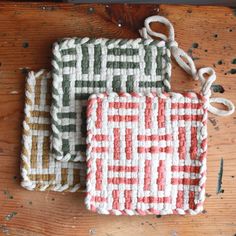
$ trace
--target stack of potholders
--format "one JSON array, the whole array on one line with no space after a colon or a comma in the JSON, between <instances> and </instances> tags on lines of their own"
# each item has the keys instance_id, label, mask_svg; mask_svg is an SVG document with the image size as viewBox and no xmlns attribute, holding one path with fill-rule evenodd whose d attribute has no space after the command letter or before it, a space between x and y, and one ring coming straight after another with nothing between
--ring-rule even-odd
<instances>
[{"instance_id":1,"label":"stack of potholders","mask_svg":"<svg viewBox=\"0 0 236 236\"><path fill-rule=\"evenodd\" d=\"M214 70L210 68L204 68L197 71L191 58L179 47L175 40L173 26L165 17L153 16L145 19L145 27L140 30L141 38L132 40L122 39L103 39L75 38L65 39L53 45L53 61L52 82L50 73L43 71L36 73L31 72L28 77L26 87L25 119L23 125L22 176L22 186L29 189L64 191L75 191L86 186L87 195L85 201L87 208L102 214L142 214L195 214L202 211L205 194L207 138L207 111L220 115L228 115L234 112L234 106L230 101L220 98L211 98L210 86L216 78ZM200 94L191 92L181 94L170 92L171 62L171 54L185 71L201 82ZM169 28L169 37L151 30L150 22L161 22ZM228 111L223 111L211 106L211 102L222 103L228 107ZM154 40L150 36L161 37L161 41ZM205 74L209 75L208 79L203 78Z\"/></svg>"}]
</instances>

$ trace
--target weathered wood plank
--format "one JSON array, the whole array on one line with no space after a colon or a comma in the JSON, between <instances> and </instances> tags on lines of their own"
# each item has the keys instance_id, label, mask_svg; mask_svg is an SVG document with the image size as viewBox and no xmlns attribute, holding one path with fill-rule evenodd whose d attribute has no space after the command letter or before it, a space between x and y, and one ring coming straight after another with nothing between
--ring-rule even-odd
<instances>
[{"instance_id":1,"label":"weathered wood plank","mask_svg":"<svg viewBox=\"0 0 236 236\"><path fill-rule=\"evenodd\" d=\"M67 235L129 236L148 235L234 235L236 231L236 187L235 155L236 149L236 116L221 118L210 115L209 126L209 145L206 211L201 215L193 217L167 216L159 218L155 216L141 217L130 217L98 216L87 211L83 204L84 193L76 193L30 192L21 188L19 184L19 163L21 143L21 125L23 114L25 73L26 69L37 70L43 68L50 68L51 46L54 41L61 37L80 36L118 38L133 38L138 37L137 31L142 25L145 17L155 14L159 11L161 15L167 16L173 23L175 27L177 40L182 48L189 51L193 56L198 67L203 66L214 66L218 75L218 80L216 84L222 85L225 91L223 95L236 103L236 92L235 74L236 65L233 61L236 57L236 14L233 9L220 7L207 7L152 5L83 5L44 3L0 3L0 154L1 162L0 189L0 235L32 235L36 236ZM173 90L182 90L192 88L198 88L196 82L191 81L174 62L173 75ZM223 188L225 193L216 194L218 172L221 158L224 159Z\"/></svg>"}]
</instances>

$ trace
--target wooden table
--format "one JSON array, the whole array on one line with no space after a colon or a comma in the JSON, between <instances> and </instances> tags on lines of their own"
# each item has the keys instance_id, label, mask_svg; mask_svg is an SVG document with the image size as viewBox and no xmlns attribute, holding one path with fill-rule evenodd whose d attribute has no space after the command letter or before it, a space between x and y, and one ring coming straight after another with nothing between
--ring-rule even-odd
<instances>
[{"instance_id":1,"label":"wooden table","mask_svg":"<svg viewBox=\"0 0 236 236\"><path fill-rule=\"evenodd\" d=\"M197 216L163 216L129 217L101 216L88 212L83 205L84 193L30 192L20 187L20 176L19 172L21 141L21 125L23 116L25 72L32 69L50 68L51 52L51 44L59 38L74 36L84 37L133 38L138 37L138 30L142 25L145 17L158 13L167 17L173 22L176 32L176 38L182 48L189 52L195 60L197 67L206 66L214 66L218 76L216 90L224 93L223 95L236 103L236 10L222 7L204 7L153 5L84 5L62 4L32 3L0 3L0 156L1 164L0 187L0 235L35 236L50 235L67 235L126 236L189 235L224 235L231 236L236 235L236 128L236 115L225 118L217 117L210 114L208 123L209 135L208 174L205 209L203 213ZM174 91L197 88L197 82L193 82L174 62L172 83ZM221 193L216 194L221 157L224 161ZM223 94L214 94L220 96Z\"/></svg>"}]
</instances>

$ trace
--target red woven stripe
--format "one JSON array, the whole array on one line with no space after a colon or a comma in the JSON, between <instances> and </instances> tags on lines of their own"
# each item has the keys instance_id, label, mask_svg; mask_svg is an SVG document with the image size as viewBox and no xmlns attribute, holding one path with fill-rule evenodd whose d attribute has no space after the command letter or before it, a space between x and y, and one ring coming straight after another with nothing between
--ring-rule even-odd
<instances>
[{"instance_id":1,"label":"red woven stripe","mask_svg":"<svg viewBox=\"0 0 236 236\"><path fill-rule=\"evenodd\" d=\"M93 147L92 150L92 152L99 153L104 153L108 152L108 148L106 147Z\"/></svg>"},{"instance_id":2,"label":"red woven stripe","mask_svg":"<svg viewBox=\"0 0 236 236\"><path fill-rule=\"evenodd\" d=\"M130 160L132 157L132 130L129 128L126 129L125 139L126 149L125 147L126 156L127 160Z\"/></svg>"},{"instance_id":3,"label":"red woven stripe","mask_svg":"<svg viewBox=\"0 0 236 236\"><path fill-rule=\"evenodd\" d=\"M168 134L164 135L138 135L137 137L138 141L162 141L160 140L170 141L172 140L172 136Z\"/></svg>"},{"instance_id":4,"label":"red woven stripe","mask_svg":"<svg viewBox=\"0 0 236 236\"><path fill-rule=\"evenodd\" d=\"M138 167L136 166L108 166L108 171L119 172L136 172L138 171Z\"/></svg>"},{"instance_id":5,"label":"red woven stripe","mask_svg":"<svg viewBox=\"0 0 236 236\"><path fill-rule=\"evenodd\" d=\"M144 189L145 191L150 190L151 176L151 161L149 160L145 160L145 170L144 185Z\"/></svg>"},{"instance_id":6,"label":"red woven stripe","mask_svg":"<svg viewBox=\"0 0 236 236\"><path fill-rule=\"evenodd\" d=\"M171 203L171 197L139 197L138 200L139 203Z\"/></svg>"},{"instance_id":7,"label":"red woven stripe","mask_svg":"<svg viewBox=\"0 0 236 236\"><path fill-rule=\"evenodd\" d=\"M113 108L118 109L122 108L123 110L123 108L128 109L135 109L139 108L139 104L138 103L128 102L110 102L109 104L109 108Z\"/></svg>"},{"instance_id":8,"label":"red woven stripe","mask_svg":"<svg viewBox=\"0 0 236 236\"><path fill-rule=\"evenodd\" d=\"M180 190L179 189L177 196L176 203L176 207L179 208L183 208L184 198L184 192Z\"/></svg>"},{"instance_id":9,"label":"red woven stripe","mask_svg":"<svg viewBox=\"0 0 236 236\"><path fill-rule=\"evenodd\" d=\"M193 191L189 191L189 208L193 210L196 209L195 198L195 192Z\"/></svg>"},{"instance_id":10,"label":"red woven stripe","mask_svg":"<svg viewBox=\"0 0 236 236\"><path fill-rule=\"evenodd\" d=\"M113 209L119 209L119 190L114 190L112 191L113 203Z\"/></svg>"},{"instance_id":11,"label":"red woven stripe","mask_svg":"<svg viewBox=\"0 0 236 236\"><path fill-rule=\"evenodd\" d=\"M160 98L159 100L158 107L158 117L157 115L158 123L158 127L161 128L165 127L165 100Z\"/></svg>"},{"instance_id":12,"label":"red woven stripe","mask_svg":"<svg viewBox=\"0 0 236 236\"><path fill-rule=\"evenodd\" d=\"M119 177L116 177L112 178L108 178L108 184L137 184L137 179L135 178L125 178Z\"/></svg>"},{"instance_id":13,"label":"red woven stripe","mask_svg":"<svg viewBox=\"0 0 236 236\"><path fill-rule=\"evenodd\" d=\"M198 141L197 140L197 128L195 127L191 127L191 144L190 153L190 157L193 161L194 160L197 158L197 149L198 151L197 145Z\"/></svg>"},{"instance_id":14,"label":"red woven stripe","mask_svg":"<svg viewBox=\"0 0 236 236\"><path fill-rule=\"evenodd\" d=\"M125 203L125 208L127 209L131 209L132 199L132 191L130 190L126 190L124 191Z\"/></svg>"},{"instance_id":15,"label":"red woven stripe","mask_svg":"<svg viewBox=\"0 0 236 236\"><path fill-rule=\"evenodd\" d=\"M172 166L171 169L172 172L180 172L195 173L199 173L200 171L200 166Z\"/></svg>"},{"instance_id":16,"label":"red woven stripe","mask_svg":"<svg viewBox=\"0 0 236 236\"><path fill-rule=\"evenodd\" d=\"M172 178L171 180L171 184L176 185L181 185L179 184L188 185L199 185L199 179L195 179L183 178Z\"/></svg>"},{"instance_id":17,"label":"red woven stripe","mask_svg":"<svg viewBox=\"0 0 236 236\"><path fill-rule=\"evenodd\" d=\"M92 196L91 199L92 202L106 202L107 200L107 198L99 196Z\"/></svg>"},{"instance_id":18,"label":"red woven stripe","mask_svg":"<svg viewBox=\"0 0 236 236\"><path fill-rule=\"evenodd\" d=\"M147 147L149 148L143 147L138 147L138 153L171 153L173 152L173 148L168 146L167 147L163 147L154 146L150 147Z\"/></svg>"},{"instance_id":19,"label":"red woven stripe","mask_svg":"<svg viewBox=\"0 0 236 236\"><path fill-rule=\"evenodd\" d=\"M172 103L171 105L171 109L200 109L202 108L202 104L200 103Z\"/></svg>"},{"instance_id":20,"label":"red woven stripe","mask_svg":"<svg viewBox=\"0 0 236 236\"><path fill-rule=\"evenodd\" d=\"M157 182L158 188L159 191L163 191L164 190L165 182L165 162L164 160L160 160L159 162L158 171L157 169L158 173L158 178Z\"/></svg>"},{"instance_id":21,"label":"red woven stripe","mask_svg":"<svg viewBox=\"0 0 236 236\"><path fill-rule=\"evenodd\" d=\"M98 135L93 135L92 140L101 141L107 141L108 139L108 135L96 134Z\"/></svg>"},{"instance_id":22,"label":"red woven stripe","mask_svg":"<svg viewBox=\"0 0 236 236\"><path fill-rule=\"evenodd\" d=\"M203 117L202 115L171 115L171 120L174 121L180 120L189 121L202 121Z\"/></svg>"},{"instance_id":23,"label":"red woven stripe","mask_svg":"<svg viewBox=\"0 0 236 236\"><path fill-rule=\"evenodd\" d=\"M108 117L108 121L113 122L131 122L138 121L138 116L136 115L123 115L125 116L119 115L109 115Z\"/></svg>"},{"instance_id":24,"label":"red woven stripe","mask_svg":"<svg viewBox=\"0 0 236 236\"><path fill-rule=\"evenodd\" d=\"M120 129L118 128L114 128L113 133L114 131L114 145L113 143L114 147L114 159L116 160L120 159Z\"/></svg>"},{"instance_id":25,"label":"red woven stripe","mask_svg":"<svg viewBox=\"0 0 236 236\"><path fill-rule=\"evenodd\" d=\"M102 189L101 185L102 187L102 159L97 159L96 162L96 190L100 190Z\"/></svg>"},{"instance_id":26,"label":"red woven stripe","mask_svg":"<svg viewBox=\"0 0 236 236\"><path fill-rule=\"evenodd\" d=\"M96 110L97 114L97 119L95 124L96 128L101 128L102 120L102 102L101 98L98 98L97 101L97 112Z\"/></svg>"},{"instance_id":27,"label":"red woven stripe","mask_svg":"<svg viewBox=\"0 0 236 236\"><path fill-rule=\"evenodd\" d=\"M178 150L179 154L179 158L180 160L184 160L186 156L186 131L184 127L179 127L178 130L179 147Z\"/></svg>"},{"instance_id":28,"label":"red woven stripe","mask_svg":"<svg viewBox=\"0 0 236 236\"><path fill-rule=\"evenodd\" d=\"M152 108L151 110L152 106L152 101L150 97L146 97L146 102L145 117L145 128L148 129L151 127L151 118Z\"/></svg>"}]
</instances>

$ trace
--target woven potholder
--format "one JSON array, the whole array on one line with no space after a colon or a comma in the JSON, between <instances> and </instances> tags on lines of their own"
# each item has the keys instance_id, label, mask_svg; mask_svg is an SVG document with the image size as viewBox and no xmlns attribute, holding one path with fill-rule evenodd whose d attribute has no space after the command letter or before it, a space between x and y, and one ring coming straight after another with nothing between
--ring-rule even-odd
<instances>
[{"instance_id":1,"label":"woven potholder","mask_svg":"<svg viewBox=\"0 0 236 236\"><path fill-rule=\"evenodd\" d=\"M50 116L51 94L51 75L46 71L41 71L37 73L30 72L26 82L25 115L23 123L23 144L21 158L21 170L22 180L21 185L29 190L38 190L43 191L47 190L62 191L76 191L85 186L85 176L86 172L85 163L77 162L79 163L65 163L57 161L52 156L50 152L50 147L51 121Z\"/></svg>"},{"instance_id":2,"label":"woven potholder","mask_svg":"<svg viewBox=\"0 0 236 236\"><path fill-rule=\"evenodd\" d=\"M191 93L181 94L173 93L165 98L161 98L151 94L146 96L137 94L125 94L111 94L107 96L105 94L95 95L90 98L88 104L88 146L87 157L88 171L86 204L89 209L105 214L167 214L191 212L197 212L202 208L205 190L206 154L206 124L207 114L204 97Z\"/></svg>"},{"instance_id":3,"label":"woven potholder","mask_svg":"<svg viewBox=\"0 0 236 236\"><path fill-rule=\"evenodd\" d=\"M122 91L126 92L159 91L168 90L170 87L169 82L171 70L170 55L170 51L168 45L164 40L160 41L149 39L144 40L140 38L132 40L122 39L110 39L70 38L54 44L53 53L53 92L52 115L52 128L53 132L52 147L55 159L66 161L71 160L76 161L85 159L86 119L86 109L87 99L90 94L108 91L112 91L117 92Z\"/></svg>"}]
</instances>

